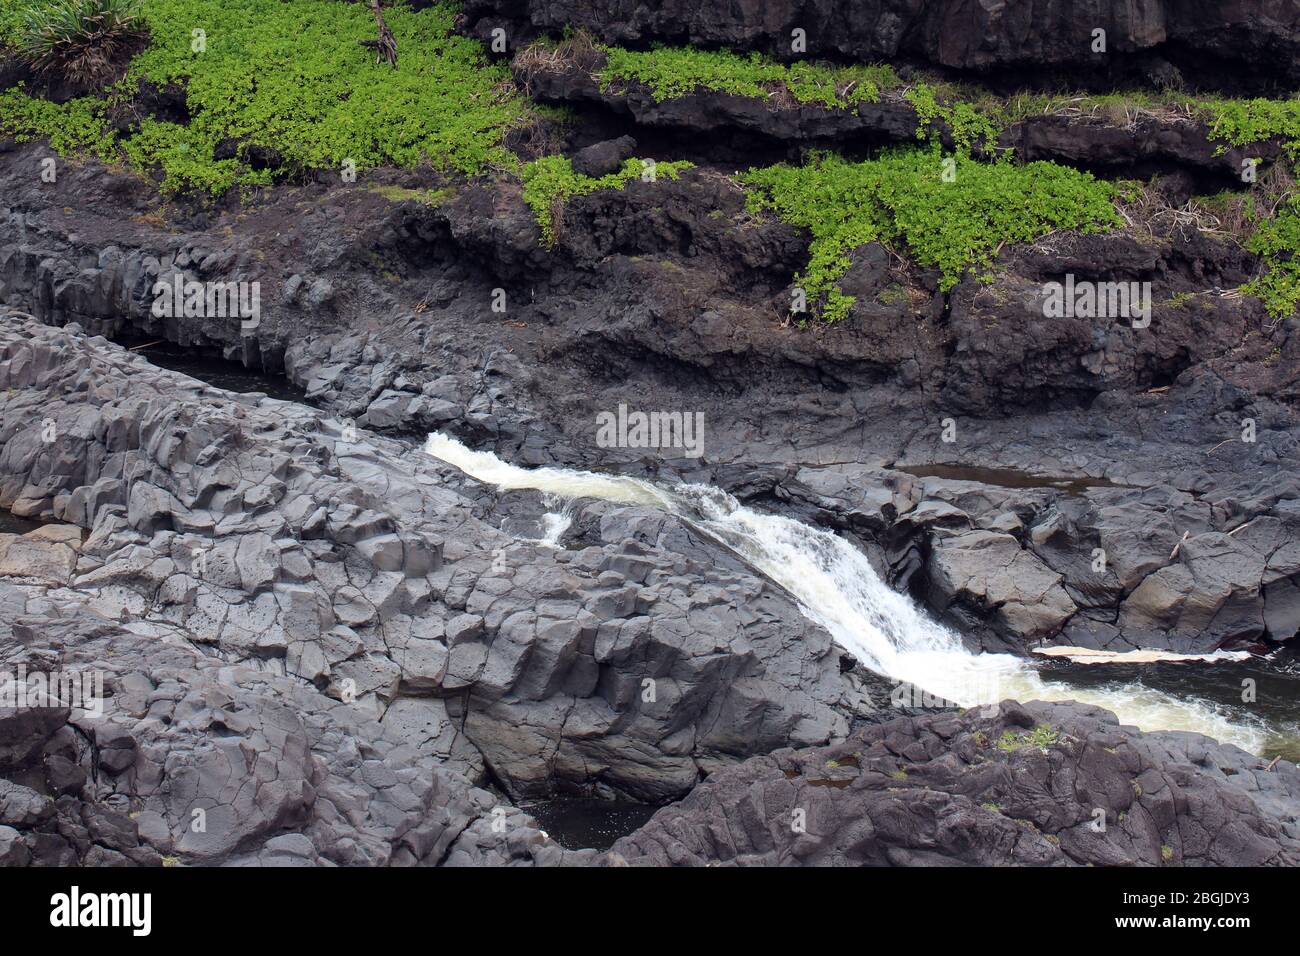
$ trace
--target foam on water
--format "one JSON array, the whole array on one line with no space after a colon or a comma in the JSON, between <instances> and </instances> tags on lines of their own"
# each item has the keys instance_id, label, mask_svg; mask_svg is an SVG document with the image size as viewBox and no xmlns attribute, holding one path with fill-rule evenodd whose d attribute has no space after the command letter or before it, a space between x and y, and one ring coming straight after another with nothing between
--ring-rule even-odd
<instances>
[{"instance_id":1,"label":"foam on water","mask_svg":"<svg viewBox=\"0 0 1300 956\"><path fill-rule=\"evenodd\" d=\"M676 515L725 544L749 565L791 593L806 616L826 628L836 642L870 670L900 682L906 682L966 707L994 704L1003 699L1073 700L1094 704L1115 712L1121 721L1148 730L1189 730L1259 753L1267 737L1266 728L1231 717L1215 704L1193 698L1178 698L1144 685L1119 682L1080 688L1044 678L1032 661L1010 655L974 653L966 648L957 634L926 615L909 597L891 589L875 572L864 555L843 538L794 520L748 509L720 489L699 485L659 486L633 478L557 468L524 469L505 462L490 453L472 451L454 439L437 432L429 437L425 451L477 479L505 490L533 489L560 499L594 498L659 508Z\"/></svg>"}]
</instances>

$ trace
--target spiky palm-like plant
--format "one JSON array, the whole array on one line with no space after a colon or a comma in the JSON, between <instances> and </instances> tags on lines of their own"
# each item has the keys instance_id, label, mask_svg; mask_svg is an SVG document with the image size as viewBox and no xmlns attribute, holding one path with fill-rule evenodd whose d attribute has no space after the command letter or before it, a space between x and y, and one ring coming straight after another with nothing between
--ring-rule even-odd
<instances>
[{"instance_id":1,"label":"spiky palm-like plant","mask_svg":"<svg viewBox=\"0 0 1300 956\"><path fill-rule=\"evenodd\" d=\"M54 0L33 5L24 12L19 41L19 49L37 72L61 78L74 87L90 90L112 79L120 67L142 44L145 32L138 18L138 0Z\"/></svg>"}]
</instances>

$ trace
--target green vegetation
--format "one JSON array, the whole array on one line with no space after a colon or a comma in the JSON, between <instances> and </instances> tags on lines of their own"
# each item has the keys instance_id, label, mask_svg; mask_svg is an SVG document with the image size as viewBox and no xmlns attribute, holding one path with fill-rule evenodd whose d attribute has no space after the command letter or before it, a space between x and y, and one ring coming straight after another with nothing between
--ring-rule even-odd
<instances>
[{"instance_id":1,"label":"green vegetation","mask_svg":"<svg viewBox=\"0 0 1300 956\"><path fill-rule=\"evenodd\" d=\"M30 97L17 89L0 90L0 129L22 142L48 137L53 149L61 154L76 153L89 153L107 161L114 155L111 143L104 133L105 104L101 101L90 97L77 99L61 104Z\"/></svg>"},{"instance_id":2,"label":"green vegetation","mask_svg":"<svg viewBox=\"0 0 1300 956\"><path fill-rule=\"evenodd\" d=\"M994 144L1007 118L999 100L976 94L942 80L919 81L908 88L892 67L886 64L839 65L814 61L782 63L756 53L742 55L730 51L660 46L646 51L600 46L581 34L566 41L578 49L589 49L604 55L606 63L597 75L602 90L609 90L621 83L635 82L646 86L655 100L662 101L704 90L766 100L784 94L796 103L821 105L830 108L850 108L858 104L879 102L884 92L902 91L921 119L917 137L929 140L939 120L949 125L958 151ZM563 44L552 49L563 52Z\"/></svg>"},{"instance_id":3,"label":"green vegetation","mask_svg":"<svg viewBox=\"0 0 1300 956\"><path fill-rule=\"evenodd\" d=\"M1300 198L1294 190L1294 177L1300 170L1300 99L1282 100L1255 99L1243 100L1207 100L1202 106L1213 135L1227 146L1239 147L1273 139L1279 140L1291 162L1291 168L1280 187L1275 186L1271 211L1261 211L1260 205L1251 198L1244 215L1247 222L1257 223L1257 229L1245 242L1247 250L1261 257L1266 269L1244 287L1246 292L1259 298L1270 315L1279 318L1291 315L1300 307Z\"/></svg>"},{"instance_id":4,"label":"green vegetation","mask_svg":"<svg viewBox=\"0 0 1300 956\"><path fill-rule=\"evenodd\" d=\"M918 113L918 139L932 142L940 124L950 129L954 148L963 156L980 149L992 151L1004 127L1030 116L1067 110L1104 117L1119 124L1131 122L1142 111L1201 117L1224 149L1279 139L1294 164L1300 165L1300 100L1194 98L1173 93L1127 92L1078 96L1019 95L1006 100L931 77L904 89L904 96ZM841 108L878 100L884 91L904 88L899 76L887 65L840 67L814 63L783 64L759 56L679 48L659 48L644 52L600 47L608 62L600 77L603 89L618 81L637 81L646 85L660 101L702 89L765 99L782 90L796 101ZM1271 218L1253 211L1248 220L1258 228L1246 246L1265 260L1264 272L1244 288L1262 300L1269 314L1279 317L1294 313L1300 304L1300 199L1288 195ZM820 243L804 282L810 297L825 297L824 317L832 321L848 313L849 304L834 288L834 282L847 266L838 243ZM839 233L841 222L823 224L821 233ZM952 270L944 268L945 284L954 281ZM967 267L975 263L958 258Z\"/></svg>"},{"instance_id":5,"label":"green vegetation","mask_svg":"<svg viewBox=\"0 0 1300 956\"><path fill-rule=\"evenodd\" d=\"M1173 848L1167 845L1161 845L1161 856L1163 861L1167 862L1172 861L1174 854Z\"/></svg>"},{"instance_id":6,"label":"green vegetation","mask_svg":"<svg viewBox=\"0 0 1300 956\"><path fill-rule=\"evenodd\" d=\"M751 170L740 178L751 190L749 204L752 212L773 211L785 221L812 231L810 262L798 279L810 303L819 303L821 318L831 322L847 317L854 300L836 286L850 266L849 252L872 240L906 249L917 263L941 270L941 290L949 291L969 268L988 265L1004 243L1032 241L1060 228L1096 232L1118 225L1110 186L1087 174L1042 161L1019 166L1007 160L983 164L961 154L945 157L937 149L891 150L872 160L854 163L832 154L817 154L802 168L783 165Z\"/></svg>"},{"instance_id":7,"label":"green vegetation","mask_svg":"<svg viewBox=\"0 0 1300 956\"><path fill-rule=\"evenodd\" d=\"M1270 189L1264 189L1264 202L1256 202L1255 196L1246 196L1240 219L1257 229L1245 242L1245 248L1265 261L1265 270L1245 286L1245 291L1261 300L1270 315L1279 318L1290 315L1300 308L1300 198L1295 189L1295 177L1300 171L1300 99L1282 100L1214 100L1204 100L1199 107L1214 137L1224 143L1222 148L1249 146L1272 139L1279 139L1292 167L1281 177L1275 177Z\"/></svg>"},{"instance_id":8,"label":"green vegetation","mask_svg":"<svg viewBox=\"0 0 1300 956\"><path fill-rule=\"evenodd\" d=\"M1246 291L1260 299L1271 316L1280 317L1291 315L1300 305L1300 204L1293 200L1280 209L1273 218L1263 223L1246 244L1248 251L1261 256L1268 265L1266 271L1246 285Z\"/></svg>"},{"instance_id":9,"label":"green vegetation","mask_svg":"<svg viewBox=\"0 0 1300 956\"><path fill-rule=\"evenodd\" d=\"M941 121L949 127L955 148L960 152L967 153L979 146L990 147L996 142L1006 121L1005 115L987 100L970 101L960 98L952 89L919 82L905 94L916 111L919 122L917 137L924 140L933 137L936 122Z\"/></svg>"},{"instance_id":10,"label":"green vegetation","mask_svg":"<svg viewBox=\"0 0 1300 956\"><path fill-rule=\"evenodd\" d=\"M756 53L743 55L723 50L665 47L642 51L593 45L588 38L575 38L569 42L585 43L605 56L606 63L597 76L602 89L609 90L619 83L636 82L645 85L656 100L662 101L704 90L767 100L774 95L788 95L794 102L847 109L861 103L877 103L885 91L904 90L904 82L888 64L838 65L813 61L782 63ZM905 91L905 98L915 107L920 121L918 138L929 139L938 120L946 123L952 131L955 145L962 152L982 144L993 145L1006 119L998 102L989 97L964 98L966 91L946 81L917 82Z\"/></svg>"},{"instance_id":11,"label":"green vegetation","mask_svg":"<svg viewBox=\"0 0 1300 956\"><path fill-rule=\"evenodd\" d=\"M162 188L219 194L232 187L268 183L269 172L253 170L246 159L254 146L276 153L288 171L339 168L350 159L358 170L384 165L411 167L425 162L442 173L476 174L491 166L514 167L515 159L502 145L507 130L528 120L529 108L509 84L507 67L486 61L478 41L452 34L454 8L442 3L417 11L395 6L385 13L400 48L399 67L378 64L360 41L374 38L374 18L365 5L323 0L142 0L141 9L153 41L132 61L125 80L109 93L110 102L125 103L145 81L159 88L184 86L191 118L187 125L147 119L138 131L119 140L122 153L137 169L162 171ZM0 126L26 136L53 134L67 120L85 120L86 106L59 115L8 90L6 103L17 108L0 113ZM56 150L76 150L85 138L82 126L59 135ZM223 141L238 144L235 158L217 160L214 153ZM11 22L16 0L0 0L1 24ZM97 138L112 142L112 130L101 122Z\"/></svg>"},{"instance_id":12,"label":"green vegetation","mask_svg":"<svg viewBox=\"0 0 1300 956\"><path fill-rule=\"evenodd\" d=\"M188 130L208 162L217 143L233 137L244 151L256 145L277 151L292 169L336 168L350 158L359 170L382 165L410 167L426 161L443 172L478 173L490 164L508 162L501 142L504 129L521 118L524 107L508 88L506 67L485 62L478 42L452 34L454 8L441 4L416 12L396 6L385 14L401 51L398 68L374 63L374 55L359 43L374 36L374 18L363 5L317 0L145 0L145 11L155 42L133 62L127 82L147 80L159 87L184 84L192 117ZM194 28L205 30L205 52L194 51Z\"/></svg>"},{"instance_id":13,"label":"green vegetation","mask_svg":"<svg viewBox=\"0 0 1300 956\"><path fill-rule=\"evenodd\" d=\"M646 170L645 161L638 159L628 159L620 170L602 177L590 177L576 172L568 158L561 156L547 156L525 165L522 175L524 184L523 198L536 217L542 232L543 244L549 248L554 246L563 207L570 199L605 189L621 189L634 179L641 177ZM661 162L654 165L654 176L676 180L682 171L693 164L686 162Z\"/></svg>"},{"instance_id":14,"label":"green vegetation","mask_svg":"<svg viewBox=\"0 0 1300 956\"><path fill-rule=\"evenodd\" d=\"M1300 160L1300 99L1278 100L1257 98L1240 100L1210 99L1192 103L1207 120L1213 138L1229 146L1245 146L1278 138L1293 160Z\"/></svg>"},{"instance_id":15,"label":"green vegetation","mask_svg":"<svg viewBox=\"0 0 1300 956\"><path fill-rule=\"evenodd\" d=\"M774 93L786 93L798 103L814 103L832 108L879 101L882 91L899 87L901 80L888 65L836 65L814 62L780 63L757 53L742 55L731 52L690 48L660 47L647 51L602 47L608 61L598 77L603 90L618 81L643 83L659 102L701 90L765 99Z\"/></svg>"},{"instance_id":16,"label":"green vegetation","mask_svg":"<svg viewBox=\"0 0 1300 956\"><path fill-rule=\"evenodd\" d=\"M0 48L9 47L16 48L20 40L24 19L25 7L14 0L0 0Z\"/></svg>"},{"instance_id":17,"label":"green vegetation","mask_svg":"<svg viewBox=\"0 0 1300 956\"><path fill-rule=\"evenodd\" d=\"M15 89L0 89L0 135L49 140L54 151L126 164L156 179L164 192L217 196L306 171L428 166L441 177L475 175L492 170L523 174L525 199L541 224L544 244L553 247L565 201L597 190L621 188L643 170L636 159L608 177L580 177L563 157L549 156L524 167L504 144L514 130L532 135L571 116L563 110L531 105L514 88L506 65L487 59L480 41L453 33L454 0L415 10L395 1L384 13L399 45L398 67L375 63L374 52L360 44L375 37L374 17L364 4L331 0L0 0L0 46L25 56L38 68L100 91L59 105ZM854 247L877 240L938 271L946 292L971 268L984 275L1004 243L1029 242L1058 229L1104 230L1120 223L1112 203L1133 201L1142 184L1109 184L1051 163L976 162L972 156L992 152L1004 127L1029 116L1068 111L1127 123L1144 112L1203 118L1223 150L1277 139L1289 158L1251 190L1199 200L1264 263L1260 274L1244 287L1278 318L1300 308L1300 201L1293 180L1300 167L1300 99L1195 98L1169 92L1063 96L1022 94L1007 99L919 72L904 80L888 65L840 65L680 47L636 51L597 45L583 33L559 43L534 45L538 56L603 57L596 76L603 89L638 82L660 101L704 89L780 103L845 108L901 95L916 111L923 148L889 151L863 163L816 153L804 167L778 166L744 173L752 213L769 212L812 232L811 258L799 278L814 312L829 322L847 317L854 301L839 288ZM189 119L182 123L138 109L140 93L184 89ZM950 130L956 155L943 157L934 134L941 126ZM658 173L674 179L686 163L660 163ZM529 154L550 151L544 131L532 141ZM121 133L122 119L143 116ZM902 301L906 288L885 293Z\"/></svg>"},{"instance_id":18,"label":"green vegetation","mask_svg":"<svg viewBox=\"0 0 1300 956\"><path fill-rule=\"evenodd\" d=\"M1024 733L1018 734L1010 730L1005 731L997 743L997 748L1005 752L1012 753L1027 747L1039 749L1045 749L1057 740L1059 735L1057 731L1046 725L1038 725L1031 731Z\"/></svg>"},{"instance_id":19,"label":"green vegetation","mask_svg":"<svg viewBox=\"0 0 1300 956\"><path fill-rule=\"evenodd\" d=\"M28 7L21 11L21 22L16 33L17 46L38 71L55 73L79 88L88 89L94 84L109 81L134 46L141 42L143 35L137 20L138 0L51 0L45 3Z\"/></svg>"}]
</instances>

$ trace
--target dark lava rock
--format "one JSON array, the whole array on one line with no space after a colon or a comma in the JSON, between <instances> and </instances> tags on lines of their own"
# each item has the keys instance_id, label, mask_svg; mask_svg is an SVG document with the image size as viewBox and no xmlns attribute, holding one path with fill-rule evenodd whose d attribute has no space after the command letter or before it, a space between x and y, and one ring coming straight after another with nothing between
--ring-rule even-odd
<instances>
[{"instance_id":1,"label":"dark lava rock","mask_svg":"<svg viewBox=\"0 0 1300 956\"><path fill-rule=\"evenodd\" d=\"M577 173L592 177L602 177L619 170L625 161L635 155L637 144L633 137L625 135L616 139L600 142L580 150L572 156L572 166Z\"/></svg>"},{"instance_id":2,"label":"dark lava rock","mask_svg":"<svg viewBox=\"0 0 1300 956\"><path fill-rule=\"evenodd\" d=\"M220 650L223 660L271 669L348 704L354 720L383 720L388 736L483 783L487 770L514 796L538 796L599 781L606 790L653 802L682 795L706 769L795 742L826 743L873 710L859 675L841 673L838 650L825 630L809 621L784 593L673 517L653 509L589 502L575 513L571 547L555 548L506 533L473 514L484 506L505 518L541 502L504 500L408 445L360 434L344 438L338 425L311 408L270 400L251 407L153 366L120 346L11 318L0 324L0 505L85 525L90 534L46 585L88 595L108 588L120 613ZM104 786L154 773L147 740L119 722L77 723L94 743L92 775ZM26 764L68 719L66 710L43 709L0 716L0 767ZM280 760L301 762L293 777L281 773L275 813L303 812L316 774L296 742ZM212 711L183 724L235 739L254 732L244 715ZM185 846L208 857L226 853L246 836L232 819L228 836ZM40 435L47 420L61 438L48 450ZM73 387L93 370L94 388ZM237 500L243 519L224 513ZM73 546L51 541L56 556ZM21 539L30 557L37 542Z\"/></svg>"},{"instance_id":3,"label":"dark lava rock","mask_svg":"<svg viewBox=\"0 0 1300 956\"><path fill-rule=\"evenodd\" d=\"M627 115L640 127L708 135L708 140L684 140L684 149L728 155L726 141L740 133L752 133L784 145L915 143L920 120L913 104L898 91L884 91L879 101L842 108L799 102L785 96L748 97L702 89L661 100L645 84L630 79L602 85L594 76L605 66L604 54L596 52L591 63L577 53L568 58L517 57L513 69L517 80L541 99L585 105L597 104L617 115ZM1140 111L1136 115L1060 114L1032 116L1009 125L999 138L998 148L1013 150L1025 160L1055 160L1113 174L1142 175L1175 167L1201 175L1207 182L1205 191L1239 186L1244 160L1258 158L1269 164L1281 155L1284 147L1276 140L1228 148L1215 140L1203 119ZM934 131L947 146L952 147L952 130L942 118L935 118Z\"/></svg>"},{"instance_id":4,"label":"dark lava rock","mask_svg":"<svg viewBox=\"0 0 1300 956\"><path fill-rule=\"evenodd\" d=\"M1102 87L1123 79L1145 83L1178 82L1236 90L1289 92L1300 77L1300 8L1291 0L1082 0L1073 3L1045 0L994 3L970 0L748 0L721 6L686 0L618 0L470 0L465 11L476 35L487 36L493 26L511 23L513 36L582 28L609 42L643 47L655 42L761 50L781 58L842 57L863 61L915 59L951 69L977 71L1016 71L1042 82L1057 76ZM1093 52L1098 30L1105 32L1105 52ZM795 49L795 30L803 31L805 50Z\"/></svg>"},{"instance_id":5,"label":"dark lava rock","mask_svg":"<svg viewBox=\"0 0 1300 956\"><path fill-rule=\"evenodd\" d=\"M1300 863L1300 771L1286 762L1269 771L1266 761L1194 733L1142 733L1119 725L1111 713L1082 704L1003 703L991 717L976 709L963 714L905 718L863 728L833 747L781 751L714 774L682 802L659 811L642 829L617 841L600 862L609 865L936 865L1133 866L1137 865L1294 866Z\"/></svg>"}]
</instances>

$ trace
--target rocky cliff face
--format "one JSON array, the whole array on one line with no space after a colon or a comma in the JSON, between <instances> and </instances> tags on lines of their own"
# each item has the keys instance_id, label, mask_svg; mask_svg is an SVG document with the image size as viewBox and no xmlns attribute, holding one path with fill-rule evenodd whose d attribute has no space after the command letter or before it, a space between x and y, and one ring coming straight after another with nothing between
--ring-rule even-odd
<instances>
[{"instance_id":1,"label":"rocky cliff face","mask_svg":"<svg viewBox=\"0 0 1300 956\"><path fill-rule=\"evenodd\" d=\"M53 524L0 538L0 665L104 670L106 711L91 718L62 705L0 708L0 863L576 864L1296 864L1297 774L1196 735L1141 734L1088 707L1005 704L998 714L898 714L886 680L868 674L780 588L684 521L653 508L581 500L560 544L541 540L550 503L534 492L498 492L421 453L421 438L438 429L523 466L556 465L717 485L754 507L833 530L975 649L1026 655L1039 644L1202 653L1295 646L1300 618L1300 317L1277 318L1241 289L1262 267L1228 222L1201 215L1192 197L1244 191L1243 163L1281 177L1287 145L1279 136L1227 145L1195 109L1068 107L1015 116L986 147L1147 184L1106 235L1062 231L1002 248L954 285L877 241L854 247L840 287L857 300L841 323L792 325L790 305L810 256L810 232L753 211L734 171L832 147L852 156L928 136L951 148L958 131L895 88L850 106L702 90L661 98L642 81L600 82L604 53L588 42L583 58L527 56L526 39L572 26L638 48L665 41L790 55L791 31L805 31L808 56L924 67L995 87L1128 84L1273 94L1300 85L1300 15L1294 2L901 0L699 3L566 0L471 0L463 25L481 35L506 26L518 86L575 114L532 132L597 174L636 154L696 162L678 177L594 191L559 204L549 245L517 177L486 174L435 194L425 171L376 170L348 185L331 172L289 174L252 204L160 203L153 183L89 159L60 160L57 183L33 176L48 147L0 137L0 509ZM675 804L607 855L559 849L519 807L532 798L574 793ZM155 367L112 341L164 341L283 377L304 402L225 393ZM703 414L704 454L690 457L600 442L596 418L622 405ZM1083 314L1044 320L1042 289L1069 274L1090 282L1150 283L1153 324ZM154 313L156 283L258 282L259 321ZM180 117L184 96L155 90L135 104L144 114ZM1090 51L1095 28L1107 32L1104 58Z\"/></svg>"},{"instance_id":2,"label":"rocky cliff face","mask_svg":"<svg viewBox=\"0 0 1300 956\"><path fill-rule=\"evenodd\" d=\"M253 213L233 237L217 229L121 234L113 210L130 203L131 181L83 168L46 192L22 172L35 154L24 147L7 168L9 243L0 247L2 293L49 323L78 322L92 332L174 341L287 373L311 400L361 427L410 434L446 429L519 463L594 466L710 482L753 500L848 531L873 554L881 570L986 647L1021 652L1039 640L1108 648L1155 647L1194 652L1286 642L1300 628L1300 563L1278 543L1294 533L1298 348L1293 321L1273 322L1251 298L1221 294L1250 274L1251 258L1228 240L1179 227L1092 237L1065 235L1003 252L992 278L971 276L945 295L931 273L902 266L877 244L858 249L844 286L859 297L849 321L795 331L776 321L807 251L807 237L777 221L753 222L735 185L708 170L575 199L555 250L541 249L535 217L509 185L472 185L436 208L347 187L317 185ZM595 416L620 404L702 410L709 425L706 455L667 462L595 443ZM1066 274L1152 283L1155 319L1145 331L1105 318L1041 319L1042 283ZM261 326L151 314L153 283L178 277L217 281L259 277L264 289ZM1082 478L1081 489L1008 488L932 468L979 461L1024 486L1034 475ZM490 311L495 288L506 291L507 312ZM1022 573L1043 585L1026 593L1014 581ZM942 440L945 420L955 422L955 442ZM1093 570L1098 547L1108 556L1103 571ZM1258 441L1237 440L1251 421ZM856 471L820 462L860 462Z\"/></svg>"},{"instance_id":3,"label":"rocky cliff face","mask_svg":"<svg viewBox=\"0 0 1300 956\"><path fill-rule=\"evenodd\" d=\"M741 0L721 6L667 0L654 3L624 0L473 0L465 10L476 31L486 36L494 26L508 25L518 38L541 31L560 33L567 27L587 29L608 42L637 45L661 41L764 51L778 57L791 57L795 30L803 31L807 55L863 61L908 59L960 71L1033 75L1041 82L1060 77L1092 84L1185 82L1197 88L1289 92L1300 78L1300 12L1289 0L1136 0L1029 0L991 3L980 0ZM1093 52L1098 30L1105 31L1105 52Z\"/></svg>"}]
</instances>

